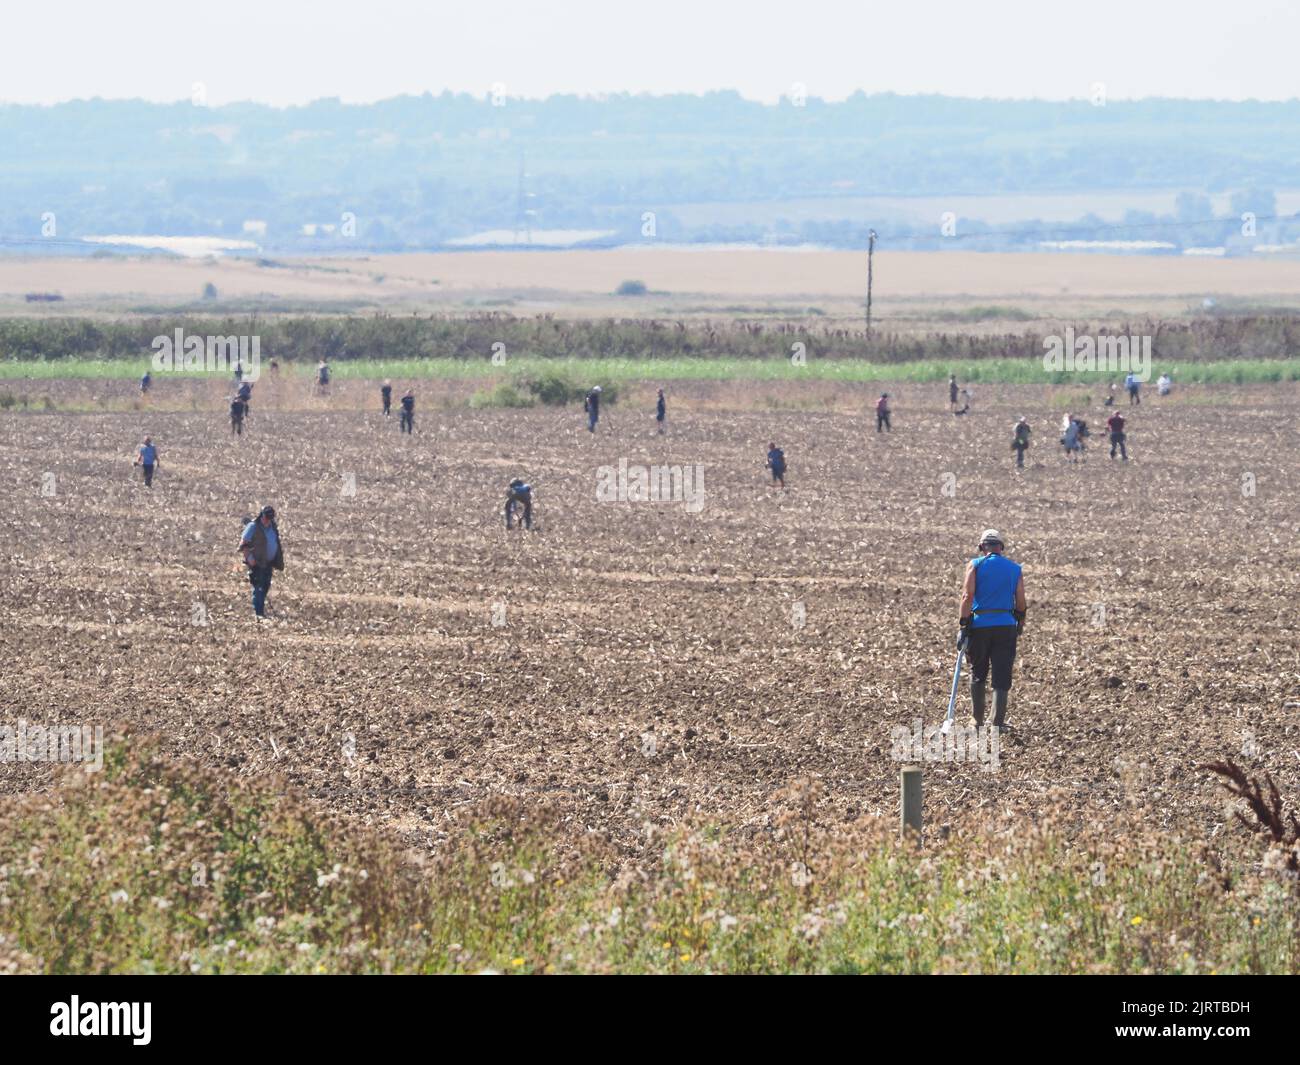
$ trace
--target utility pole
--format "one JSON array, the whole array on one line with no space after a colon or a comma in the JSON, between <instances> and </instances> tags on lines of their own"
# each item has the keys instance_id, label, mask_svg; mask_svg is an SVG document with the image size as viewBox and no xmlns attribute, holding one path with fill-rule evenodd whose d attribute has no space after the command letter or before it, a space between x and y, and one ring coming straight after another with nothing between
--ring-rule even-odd
<instances>
[{"instance_id":1,"label":"utility pole","mask_svg":"<svg viewBox=\"0 0 1300 1065\"><path fill-rule=\"evenodd\" d=\"M870 336L872 324L872 296L873 274L873 261L874 245L878 236L872 228L869 232L867 293L866 308L866 332Z\"/></svg>"},{"instance_id":2,"label":"utility pole","mask_svg":"<svg viewBox=\"0 0 1300 1065\"><path fill-rule=\"evenodd\" d=\"M519 169L516 215L514 229L514 243L518 245L521 231L524 233L527 243L531 244L531 220L533 212L528 208L528 201L531 196L526 187L526 153L521 151Z\"/></svg>"}]
</instances>

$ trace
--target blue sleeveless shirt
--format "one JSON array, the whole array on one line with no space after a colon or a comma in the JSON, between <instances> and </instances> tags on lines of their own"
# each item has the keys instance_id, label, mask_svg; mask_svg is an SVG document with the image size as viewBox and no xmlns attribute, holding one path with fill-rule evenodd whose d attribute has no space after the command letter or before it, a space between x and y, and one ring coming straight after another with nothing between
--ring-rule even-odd
<instances>
[{"instance_id":1,"label":"blue sleeveless shirt","mask_svg":"<svg viewBox=\"0 0 1300 1065\"><path fill-rule=\"evenodd\" d=\"M972 608L974 616L973 627L977 628L1015 625L1011 611L1015 604L1015 593L1021 577L1021 566L1000 554L991 553L972 560L976 575L976 585Z\"/></svg>"}]
</instances>

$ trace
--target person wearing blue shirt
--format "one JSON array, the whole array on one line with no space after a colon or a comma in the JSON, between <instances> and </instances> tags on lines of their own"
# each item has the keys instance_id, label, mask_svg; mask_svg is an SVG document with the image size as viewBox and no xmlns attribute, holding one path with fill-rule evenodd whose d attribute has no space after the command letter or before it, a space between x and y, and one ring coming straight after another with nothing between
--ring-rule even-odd
<instances>
[{"instance_id":1,"label":"person wearing blue shirt","mask_svg":"<svg viewBox=\"0 0 1300 1065\"><path fill-rule=\"evenodd\" d=\"M1140 405L1140 388L1141 382L1135 373L1130 372L1125 379L1125 387L1129 395L1130 405Z\"/></svg>"},{"instance_id":2,"label":"person wearing blue shirt","mask_svg":"<svg viewBox=\"0 0 1300 1065\"><path fill-rule=\"evenodd\" d=\"M275 521L276 513L272 506L264 506L256 519L251 520L244 528L239 547L242 560L249 571L249 577L252 588L252 604L257 619L265 619L265 605L274 570L284 570L283 544Z\"/></svg>"},{"instance_id":3,"label":"person wearing blue shirt","mask_svg":"<svg viewBox=\"0 0 1300 1065\"><path fill-rule=\"evenodd\" d=\"M783 490L785 486L784 478L786 470L786 461L783 450L779 448L773 443L769 443L769 449L766 466L770 469L774 483L779 483Z\"/></svg>"},{"instance_id":4,"label":"person wearing blue shirt","mask_svg":"<svg viewBox=\"0 0 1300 1065\"><path fill-rule=\"evenodd\" d=\"M141 445L138 449L134 464L142 467L145 487L151 487L154 473L158 465L158 451L150 436L145 436Z\"/></svg>"},{"instance_id":5,"label":"person wearing blue shirt","mask_svg":"<svg viewBox=\"0 0 1300 1065\"><path fill-rule=\"evenodd\" d=\"M505 517L507 531L513 527L512 522L517 508L522 509L522 521L518 524L520 528L531 529L532 503L531 495L532 486L517 478L511 481L507 493L505 508Z\"/></svg>"},{"instance_id":6,"label":"person wearing blue shirt","mask_svg":"<svg viewBox=\"0 0 1300 1065\"><path fill-rule=\"evenodd\" d=\"M151 374L147 371L142 377L140 383L140 391L142 395L147 394L150 390L152 382Z\"/></svg>"},{"instance_id":7,"label":"person wearing blue shirt","mask_svg":"<svg viewBox=\"0 0 1300 1065\"><path fill-rule=\"evenodd\" d=\"M1004 730L1018 635L1022 632L1027 606L1021 566L1006 557L1002 538L996 530L988 529L982 534L978 547L979 555L969 562L965 572L959 616L960 627L959 646L964 646L971 669L972 714L977 728L984 724L987 682L991 668L995 702L994 727Z\"/></svg>"}]
</instances>

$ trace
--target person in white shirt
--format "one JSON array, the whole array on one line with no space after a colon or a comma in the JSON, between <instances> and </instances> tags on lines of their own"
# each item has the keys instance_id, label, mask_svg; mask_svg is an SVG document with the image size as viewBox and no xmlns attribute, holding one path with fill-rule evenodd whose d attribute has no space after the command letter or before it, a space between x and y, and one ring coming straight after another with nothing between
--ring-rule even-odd
<instances>
[{"instance_id":1,"label":"person in white shirt","mask_svg":"<svg viewBox=\"0 0 1300 1065\"><path fill-rule=\"evenodd\" d=\"M1081 449L1080 430L1080 423L1067 413L1063 419L1061 443L1069 460L1073 462L1077 461L1078 454Z\"/></svg>"}]
</instances>

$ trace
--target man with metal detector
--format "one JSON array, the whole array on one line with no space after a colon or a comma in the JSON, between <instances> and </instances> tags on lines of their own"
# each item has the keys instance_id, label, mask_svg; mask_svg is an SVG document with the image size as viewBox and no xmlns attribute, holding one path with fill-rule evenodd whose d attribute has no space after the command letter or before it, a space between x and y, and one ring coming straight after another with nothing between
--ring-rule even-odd
<instances>
[{"instance_id":1,"label":"man with metal detector","mask_svg":"<svg viewBox=\"0 0 1300 1065\"><path fill-rule=\"evenodd\" d=\"M1022 633L1027 606L1021 566L1005 556L1002 538L995 529L983 531L978 547L980 554L969 562L965 572L959 616L960 628L957 647L964 649L970 663L972 712L976 727L984 724L987 680L991 669L995 703L994 726L1004 730L1018 634Z\"/></svg>"},{"instance_id":2,"label":"man with metal detector","mask_svg":"<svg viewBox=\"0 0 1300 1065\"><path fill-rule=\"evenodd\" d=\"M151 437L146 435L141 446L137 449L137 453L133 464L142 468L144 483L145 487L151 487L155 469L159 466L158 449L153 443Z\"/></svg>"},{"instance_id":3,"label":"man with metal detector","mask_svg":"<svg viewBox=\"0 0 1300 1065\"><path fill-rule=\"evenodd\" d=\"M522 511L522 517L518 524L519 528L532 530L532 486L515 477L510 483L507 492L505 507L506 530L512 529L516 507Z\"/></svg>"},{"instance_id":4,"label":"man with metal detector","mask_svg":"<svg viewBox=\"0 0 1300 1065\"><path fill-rule=\"evenodd\" d=\"M247 403L237 395L230 401L230 410L231 430L233 434L242 435L244 424L244 419L247 412Z\"/></svg>"},{"instance_id":5,"label":"man with metal detector","mask_svg":"<svg viewBox=\"0 0 1300 1065\"><path fill-rule=\"evenodd\" d=\"M277 526L275 509L269 505L263 507L256 518L249 520L243 530L239 547L241 557L248 570L252 593L252 604L256 617L260 620L265 620L265 603L271 585L273 571L284 569L283 542Z\"/></svg>"},{"instance_id":6,"label":"man with metal detector","mask_svg":"<svg viewBox=\"0 0 1300 1065\"><path fill-rule=\"evenodd\" d=\"M415 401L412 389L408 389L400 400L401 412L399 418L399 427L401 432L413 434L414 407Z\"/></svg>"}]
</instances>

